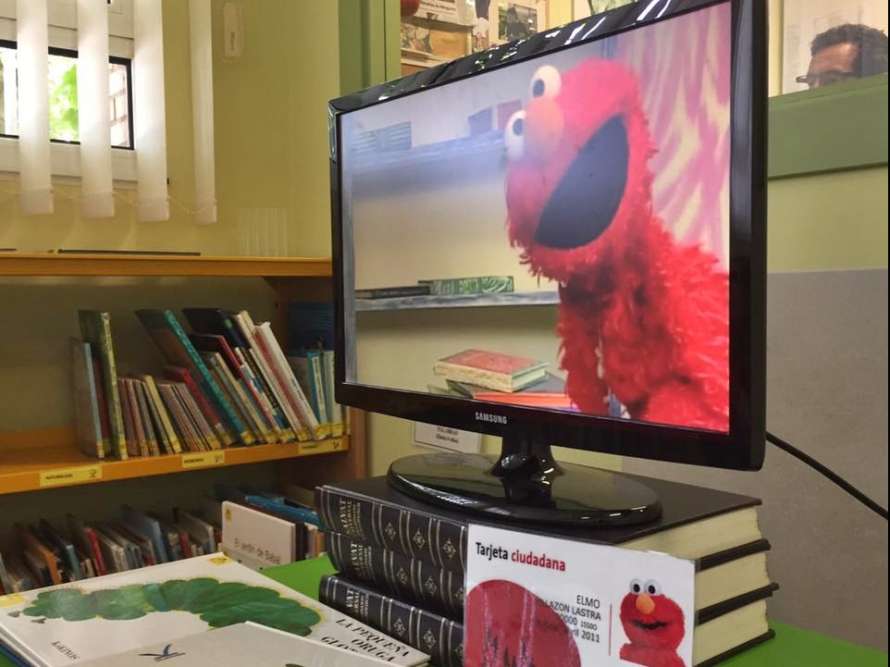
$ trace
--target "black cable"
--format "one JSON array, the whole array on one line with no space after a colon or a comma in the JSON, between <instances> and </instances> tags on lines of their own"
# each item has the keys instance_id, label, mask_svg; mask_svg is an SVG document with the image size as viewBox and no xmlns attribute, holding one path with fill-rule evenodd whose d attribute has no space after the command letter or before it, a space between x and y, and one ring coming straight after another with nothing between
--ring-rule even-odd
<instances>
[{"instance_id":1,"label":"black cable","mask_svg":"<svg viewBox=\"0 0 890 667\"><path fill-rule=\"evenodd\" d=\"M882 506L834 472L818 461L789 443L767 431L766 438L769 442L810 466L884 519L888 520L888 510Z\"/></svg>"}]
</instances>

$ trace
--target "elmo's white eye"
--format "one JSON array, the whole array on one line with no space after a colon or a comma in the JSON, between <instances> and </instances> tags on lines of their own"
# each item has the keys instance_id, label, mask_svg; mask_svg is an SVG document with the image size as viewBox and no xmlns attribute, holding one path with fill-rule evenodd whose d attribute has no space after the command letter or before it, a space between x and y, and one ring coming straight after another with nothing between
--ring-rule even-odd
<instances>
[{"instance_id":1,"label":"elmo's white eye","mask_svg":"<svg viewBox=\"0 0 890 667\"><path fill-rule=\"evenodd\" d=\"M519 160L522 156L524 151L525 111L516 111L509 119L505 127L505 143L509 160Z\"/></svg>"},{"instance_id":2,"label":"elmo's white eye","mask_svg":"<svg viewBox=\"0 0 890 667\"><path fill-rule=\"evenodd\" d=\"M639 594L643 593L643 583L639 580L635 579L630 582L630 592L635 594Z\"/></svg>"},{"instance_id":3,"label":"elmo's white eye","mask_svg":"<svg viewBox=\"0 0 890 667\"><path fill-rule=\"evenodd\" d=\"M660 595L662 592L661 586L656 581L652 580L647 580L644 585L644 592L649 595Z\"/></svg>"},{"instance_id":4,"label":"elmo's white eye","mask_svg":"<svg viewBox=\"0 0 890 667\"><path fill-rule=\"evenodd\" d=\"M530 94L532 98L544 97L553 98L559 93L561 86L561 76L558 70L554 67L550 65L544 65L536 71L531 81L530 88Z\"/></svg>"}]
</instances>

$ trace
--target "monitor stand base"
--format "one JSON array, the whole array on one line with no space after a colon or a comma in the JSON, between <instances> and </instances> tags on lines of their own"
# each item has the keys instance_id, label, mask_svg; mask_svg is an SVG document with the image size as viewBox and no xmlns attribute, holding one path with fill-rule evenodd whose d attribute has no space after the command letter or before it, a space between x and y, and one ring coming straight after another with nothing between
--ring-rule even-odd
<instances>
[{"instance_id":1,"label":"monitor stand base","mask_svg":"<svg viewBox=\"0 0 890 667\"><path fill-rule=\"evenodd\" d=\"M505 438L501 457L444 453L411 456L395 460L389 468L388 480L393 487L420 500L456 510L478 513L488 518L523 522L596 527L636 525L656 520L661 516L661 505L655 492L637 480L619 473L572 464L558 463L553 459L550 446L528 441Z\"/></svg>"}]
</instances>

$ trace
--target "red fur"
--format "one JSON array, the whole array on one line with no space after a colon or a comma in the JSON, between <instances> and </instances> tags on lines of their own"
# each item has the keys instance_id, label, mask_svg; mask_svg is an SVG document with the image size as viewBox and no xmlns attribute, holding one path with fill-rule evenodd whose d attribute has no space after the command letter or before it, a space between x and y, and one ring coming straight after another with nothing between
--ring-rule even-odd
<instances>
[{"instance_id":1,"label":"red fur","mask_svg":"<svg viewBox=\"0 0 890 667\"><path fill-rule=\"evenodd\" d=\"M685 667L683 661L676 652L683 638L685 631L683 610L671 599L663 595L655 595L649 596L655 605L651 613L645 615L636 606L638 594L628 593L623 600L620 609L620 617L624 631L630 641L620 649L620 659L649 667ZM651 629L639 627L634 621L649 624L656 622L665 623L662 627Z\"/></svg>"},{"instance_id":2,"label":"red fur","mask_svg":"<svg viewBox=\"0 0 890 667\"><path fill-rule=\"evenodd\" d=\"M583 412L607 415L606 395L610 389L634 419L689 427L728 431L729 374L728 277L714 256L697 247L679 245L652 210L651 177L647 164L653 150L634 75L616 62L592 59L563 74L561 89L555 100L563 115L563 130L557 147L542 161L532 151L510 165L507 175L508 230L512 245L522 248L522 259L534 274L559 282L561 300L558 331L562 339L561 367L567 371L567 393ZM541 246L534 237L544 206L580 148L607 121L618 114L624 119L629 145L628 173L623 197L609 227L596 239L580 248L562 249ZM598 377L598 347L602 352L602 378Z\"/></svg>"}]
</instances>

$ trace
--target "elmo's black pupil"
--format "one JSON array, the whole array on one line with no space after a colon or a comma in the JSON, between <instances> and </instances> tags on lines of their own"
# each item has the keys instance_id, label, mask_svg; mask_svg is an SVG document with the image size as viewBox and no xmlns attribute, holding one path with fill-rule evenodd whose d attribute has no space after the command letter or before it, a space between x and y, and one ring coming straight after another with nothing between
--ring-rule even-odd
<instances>
[{"instance_id":1,"label":"elmo's black pupil","mask_svg":"<svg viewBox=\"0 0 890 667\"><path fill-rule=\"evenodd\" d=\"M545 89L545 85L542 79L537 79L533 84L532 90L533 96L538 97L543 95Z\"/></svg>"},{"instance_id":2,"label":"elmo's black pupil","mask_svg":"<svg viewBox=\"0 0 890 667\"><path fill-rule=\"evenodd\" d=\"M523 121L521 118L515 120L513 124L513 130L514 134L518 135L522 135L523 131Z\"/></svg>"},{"instance_id":3,"label":"elmo's black pupil","mask_svg":"<svg viewBox=\"0 0 890 667\"><path fill-rule=\"evenodd\" d=\"M655 587L653 586L649 586L648 588L648 592L651 594L655 594Z\"/></svg>"},{"instance_id":4,"label":"elmo's black pupil","mask_svg":"<svg viewBox=\"0 0 890 667\"><path fill-rule=\"evenodd\" d=\"M633 587L633 591L636 593L640 592L640 588L638 585L634 585Z\"/></svg>"}]
</instances>

